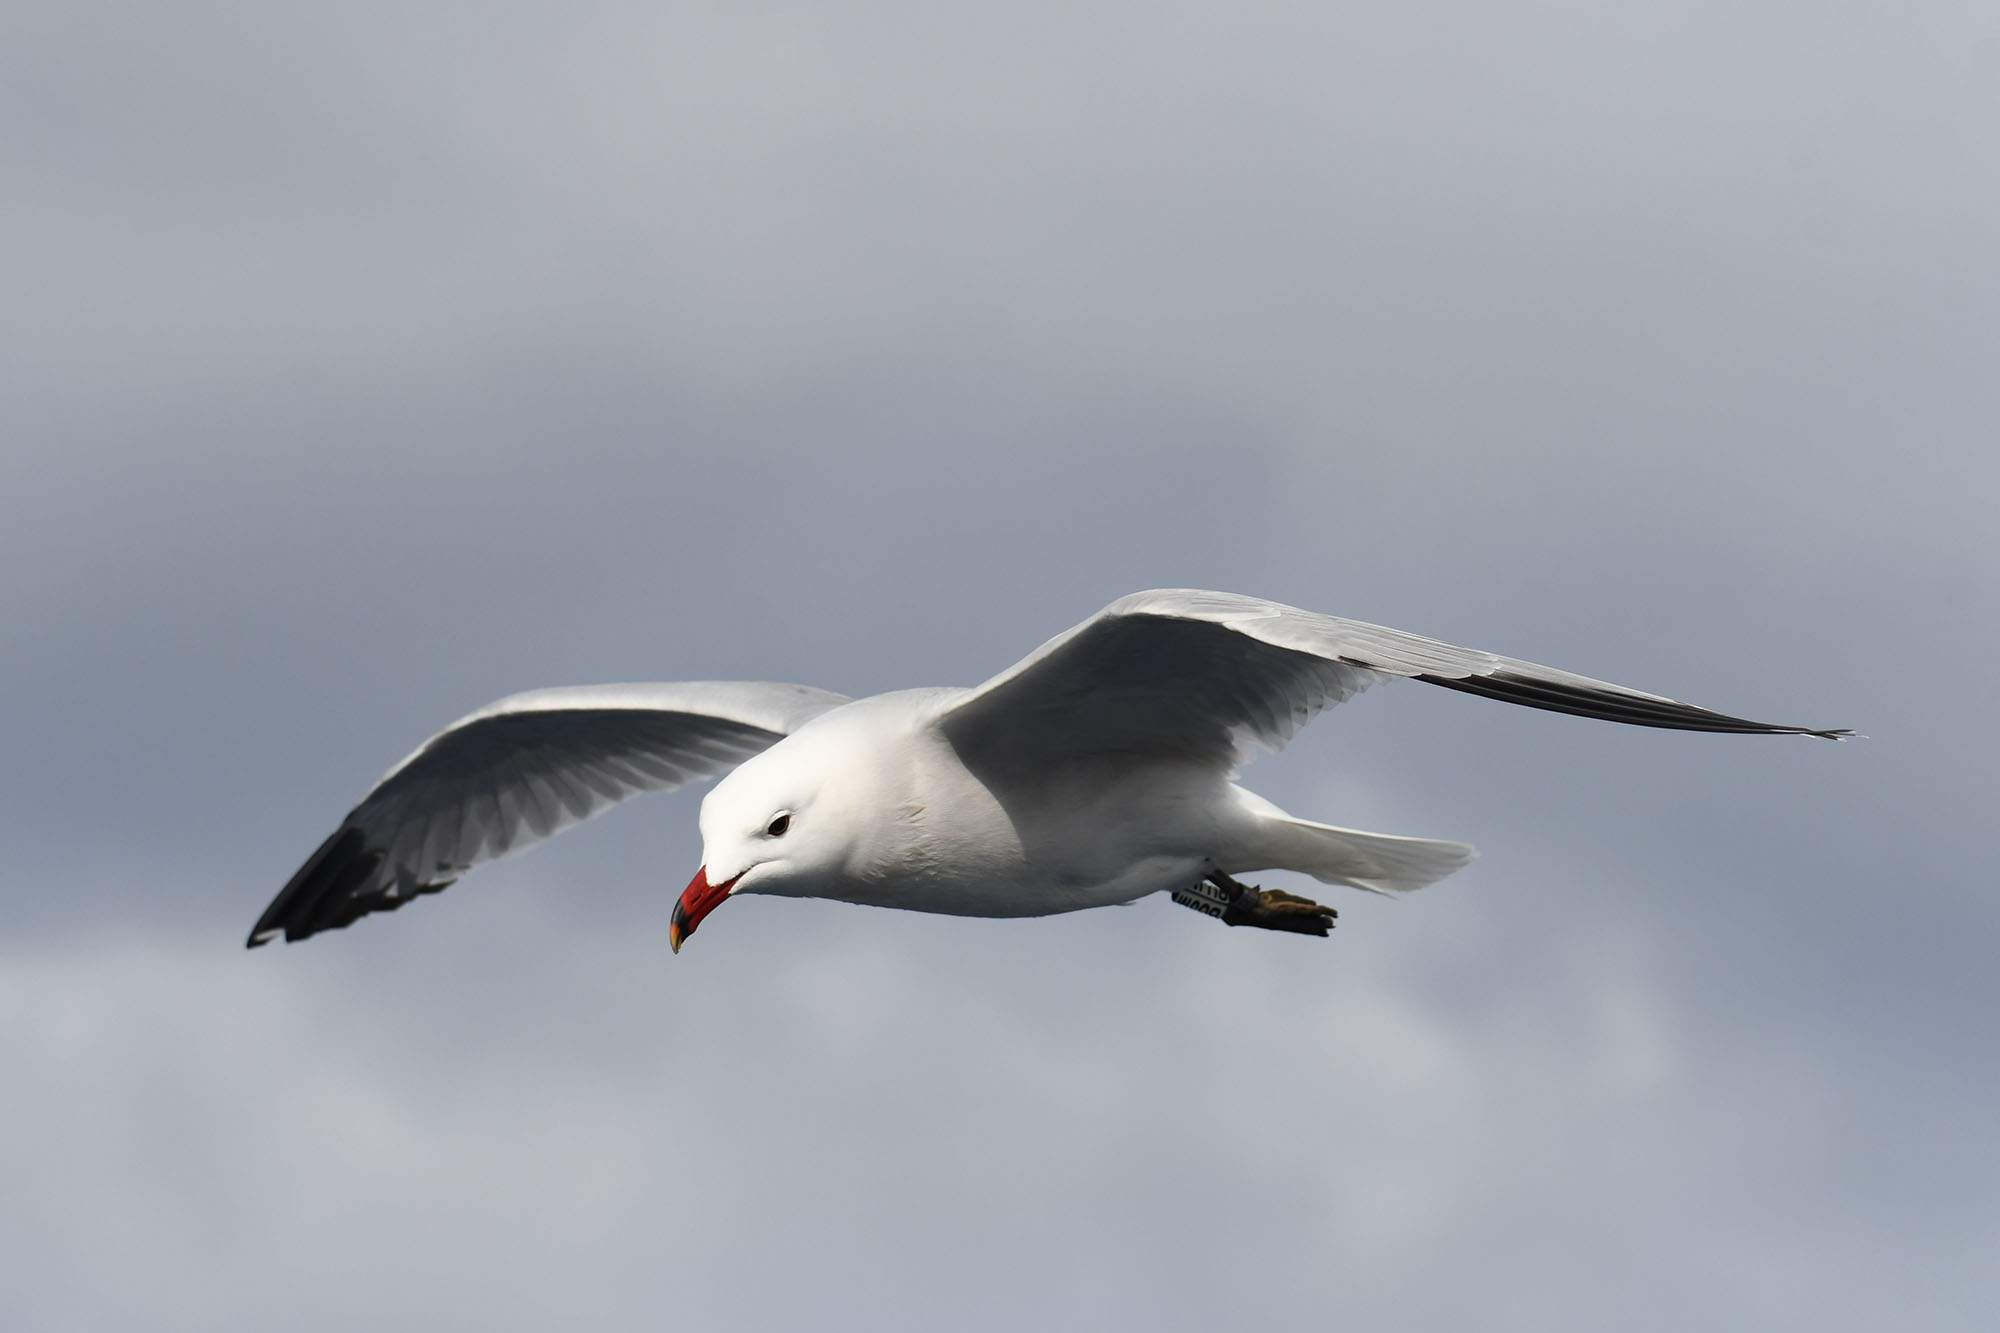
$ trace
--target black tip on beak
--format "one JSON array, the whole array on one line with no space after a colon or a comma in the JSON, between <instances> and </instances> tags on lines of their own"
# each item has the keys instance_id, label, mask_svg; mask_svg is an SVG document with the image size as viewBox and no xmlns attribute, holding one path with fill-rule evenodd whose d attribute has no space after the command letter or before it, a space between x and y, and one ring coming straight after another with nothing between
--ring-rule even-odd
<instances>
[{"instance_id":1,"label":"black tip on beak","mask_svg":"<svg viewBox=\"0 0 2000 1333\"><path fill-rule=\"evenodd\" d=\"M677 901L671 913L668 936L671 952L677 955L681 946L691 931L688 915L682 903Z\"/></svg>"}]
</instances>

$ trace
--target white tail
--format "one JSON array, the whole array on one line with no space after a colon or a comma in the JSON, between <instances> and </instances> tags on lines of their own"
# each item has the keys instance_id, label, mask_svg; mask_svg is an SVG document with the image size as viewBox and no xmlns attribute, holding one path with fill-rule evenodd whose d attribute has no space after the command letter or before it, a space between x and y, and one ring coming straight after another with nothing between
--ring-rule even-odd
<instances>
[{"instance_id":1,"label":"white tail","mask_svg":"<svg viewBox=\"0 0 2000 1333\"><path fill-rule=\"evenodd\" d=\"M1427 886L1468 864L1476 855L1475 849L1463 843L1372 833L1294 818L1254 793L1238 788L1250 810L1257 816L1255 833L1241 850L1247 863L1222 867L1229 872L1280 869L1299 871L1323 883L1349 886L1380 893L1406 892Z\"/></svg>"}]
</instances>

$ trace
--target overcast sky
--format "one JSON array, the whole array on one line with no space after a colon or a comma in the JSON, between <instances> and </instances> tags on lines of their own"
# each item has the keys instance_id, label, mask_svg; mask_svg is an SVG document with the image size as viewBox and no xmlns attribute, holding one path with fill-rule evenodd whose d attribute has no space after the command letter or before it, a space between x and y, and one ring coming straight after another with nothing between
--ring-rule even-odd
<instances>
[{"instance_id":1,"label":"overcast sky","mask_svg":"<svg viewBox=\"0 0 2000 1333\"><path fill-rule=\"evenodd\" d=\"M11 1329L1111 1329L1986 1328L2000 1299L1993 834L2000 315L2000 19L1981 5L1260 5L134 5L33 1L11 7L0 46L0 891L0 1324ZM1345 898L1330 941L1230 930L1162 901L1040 921L983 922L778 899L738 902L673 958L665 921L699 854L694 791L645 800L399 913L294 947L240 948L265 902L379 773L441 723L506 692L553 683L746 676L848 691L978 681L1117 595L1172 583L1247 591L1551 663L1745 715L1869 732L1853 745L1627 730L1405 684L1336 709L1246 780L1303 816L1479 844L1475 866L1409 901Z\"/></svg>"}]
</instances>

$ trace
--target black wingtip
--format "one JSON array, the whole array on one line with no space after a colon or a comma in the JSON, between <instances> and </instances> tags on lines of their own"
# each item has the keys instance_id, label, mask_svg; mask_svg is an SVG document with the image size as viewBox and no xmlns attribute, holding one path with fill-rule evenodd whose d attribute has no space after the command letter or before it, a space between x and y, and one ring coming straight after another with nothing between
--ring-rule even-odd
<instances>
[{"instance_id":1,"label":"black wingtip","mask_svg":"<svg viewBox=\"0 0 2000 1333\"><path fill-rule=\"evenodd\" d=\"M1539 678L1518 671L1503 669L1480 675L1454 677L1425 673L1416 678L1450 689L1543 710L1651 728L1737 734L1804 735L1833 740L1844 740L1855 736L1850 729L1823 729L1759 722L1661 698L1633 694L1614 687L1600 687Z\"/></svg>"},{"instance_id":2,"label":"black wingtip","mask_svg":"<svg viewBox=\"0 0 2000 1333\"><path fill-rule=\"evenodd\" d=\"M364 888L381 860L381 852L368 848L362 830L345 824L328 837L271 902L251 931L245 947L257 948L282 934L289 942L304 939L322 929L336 928L352 919L349 898Z\"/></svg>"},{"instance_id":3,"label":"black wingtip","mask_svg":"<svg viewBox=\"0 0 2000 1333\"><path fill-rule=\"evenodd\" d=\"M400 882L382 873L383 851L369 845L361 829L346 823L315 852L272 901L247 937L246 948L256 949L280 937L293 944L323 932L342 929L370 913L392 911L420 897L438 893L455 882L455 876L418 883Z\"/></svg>"}]
</instances>

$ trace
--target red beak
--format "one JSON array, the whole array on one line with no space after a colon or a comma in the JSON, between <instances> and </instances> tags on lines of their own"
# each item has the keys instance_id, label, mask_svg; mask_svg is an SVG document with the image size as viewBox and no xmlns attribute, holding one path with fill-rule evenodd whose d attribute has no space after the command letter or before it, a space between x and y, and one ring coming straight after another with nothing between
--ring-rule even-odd
<instances>
[{"instance_id":1,"label":"red beak","mask_svg":"<svg viewBox=\"0 0 2000 1333\"><path fill-rule=\"evenodd\" d=\"M693 934L703 919L728 896L740 875L718 885L710 885L704 865L697 872L675 905L669 925L669 946L676 955L687 937Z\"/></svg>"}]
</instances>

